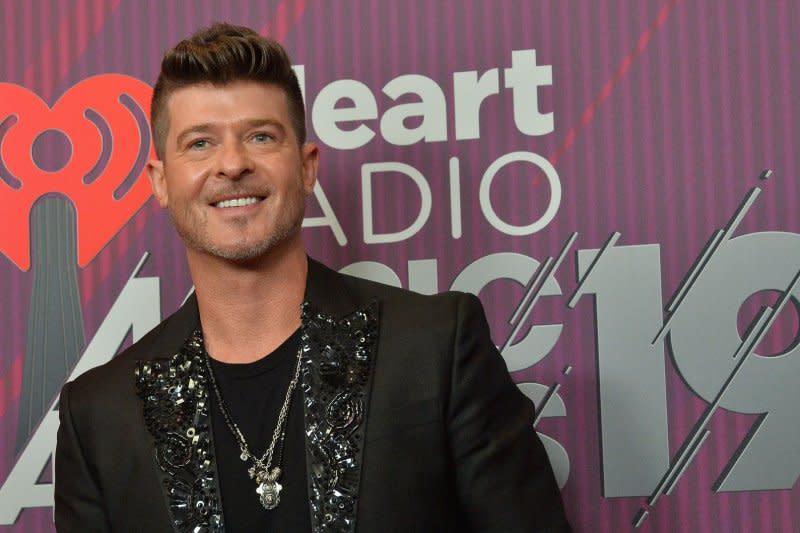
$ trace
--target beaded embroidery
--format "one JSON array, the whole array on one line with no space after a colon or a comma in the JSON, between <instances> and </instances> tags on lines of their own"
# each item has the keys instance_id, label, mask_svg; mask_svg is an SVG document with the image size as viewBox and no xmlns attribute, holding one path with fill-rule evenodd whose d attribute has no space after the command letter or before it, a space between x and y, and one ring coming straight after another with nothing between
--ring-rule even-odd
<instances>
[{"instance_id":1,"label":"beaded embroidery","mask_svg":"<svg viewBox=\"0 0 800 533\"><path fill-rule=\"evenodd\" d=\"M147 429L154 439L156 459L174 527L180 532L203 533L223 533L224 526L216 479L212 440L210 434L208 392L201 332L195 330L176 354L166 358L138 362L135 372L137 392L143 403L144 418Z\"/></svg>"},{"instance_id":2,"label":"beaded embroidery","mask_svg":"<svg viewBox=\"0 0 800 533\"><path fill-rule=\"evenodd\" d=\"M302 366L307 457L309 474L312 527L313 533L348 533L354 531L365 433L364 416L371 386L371 374L378 333L378 303L374 303L339 320L316 310L308 303L303 304L302 323Z\"/></svg>"}]
</instances>

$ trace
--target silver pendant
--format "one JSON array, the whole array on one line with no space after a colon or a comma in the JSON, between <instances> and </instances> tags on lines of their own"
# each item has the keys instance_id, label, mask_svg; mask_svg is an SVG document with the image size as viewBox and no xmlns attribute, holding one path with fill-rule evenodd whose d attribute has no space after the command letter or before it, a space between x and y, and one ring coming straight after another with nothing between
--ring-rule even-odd
<instances>
[{"instance_id":1,"label":"silver pendant","mask_svg":"<svg viewBox=\"0 0 800 533\"><path fill-rule=\"evenodd\" d=\"M276 508L280 501L280 492L282 489L282 485L277 482L277 480L272 480L268 478L259 485L256 491L259 495L260 502L265 509L272 510Z\"/></svg>"},{"instance_id":2,"label":"silver pendant","mask_svg":"<svg viewBox=\"0 0 800 533\"><path fill-rule=\"evenodd\" d=\"M265 509L270 510L275 509L278 505L280 501L280 493L282 489L282 485L276 482L281 473L280 467L274 467L271 472L267 469L257 472L256 480L258 484L256 491L259 496L260 502Z\"/></svg>"}]
</instances>

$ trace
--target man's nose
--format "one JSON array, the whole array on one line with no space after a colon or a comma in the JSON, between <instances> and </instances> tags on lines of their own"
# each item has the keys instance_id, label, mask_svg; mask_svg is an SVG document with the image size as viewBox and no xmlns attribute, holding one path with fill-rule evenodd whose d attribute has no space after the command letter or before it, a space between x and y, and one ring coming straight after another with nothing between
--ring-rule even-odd
<instances>
[{"instance_id":1,"label":"man's nose","mask_svg":"<svg viewBox=\"0 0 800 533\"><path fill-rule=\"evenodd\" d=\"M231 179L238 179L252 172L253 168L253 162L242 142L230 141L222 144L217 163L218 164L217 175L224 178Z\"/></svg>"}]
</instances>

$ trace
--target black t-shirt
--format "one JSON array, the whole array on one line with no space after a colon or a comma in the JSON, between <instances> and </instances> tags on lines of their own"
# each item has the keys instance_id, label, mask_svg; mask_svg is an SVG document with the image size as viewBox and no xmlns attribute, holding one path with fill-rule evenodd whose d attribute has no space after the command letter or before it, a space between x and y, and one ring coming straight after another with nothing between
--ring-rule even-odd
<instances>
[{"instance_id":1,"label":"black t-shirt","mask_svg":"<svg viewBox=\"0 0 800 533\"><path fill-rule=\"evenodd\" d=\"M263 508L256 493L257 483L247 475L253 460L243 462L240 458L240 449L220 410L213 388L209 389L212 427L226 531L230 533L245 532L305 532L311 530L306 475L305 448L301 383L294 390L286 425L286 434L280 466L282 473L278 481L283 486L278 507L270 511ZM298 330L273 352L259 360L248 364L228 364L211 360L215 377L228 413L241 430L252 454L261 457L269 446L288 387L296 367L300 335Z\"/></svg>"}]
</instances>

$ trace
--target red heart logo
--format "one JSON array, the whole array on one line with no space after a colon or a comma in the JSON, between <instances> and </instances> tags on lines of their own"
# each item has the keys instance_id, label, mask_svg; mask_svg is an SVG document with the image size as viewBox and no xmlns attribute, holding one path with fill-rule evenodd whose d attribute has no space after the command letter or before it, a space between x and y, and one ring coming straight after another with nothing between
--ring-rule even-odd
<instances>
[{"instance_id":1,"label":"red heart logo","mask_svg":"<svg viewBox=\"0 0 800 533\"><path fill-rule=\"evenodd\" d=\"M149 117L152 88L134 77L116 74L106 74L88 78L71 87L51 108L37 95L18 85L0 83L0 124L13 115L17 120L7 131L0 145L0 160L14 180L0 179L0 204L3 216L0 228L0 250L23 271L30 268L30 210L38 198L49 193L60 193L71 200L76 210L78 262L84 268L133 216L152 193L143 167L137 176L131 176L143 152L155 157L148 130L136 118L127 101L135 103L145 118ZM71 155L63 168L53 172L44 170L34 161L32 148L38 136L47 130L57 130L64 134L71 144ZM89 116L97 116L109 127L112 147L105 163L103 133Z\"/></svg>"}]
</instances>

